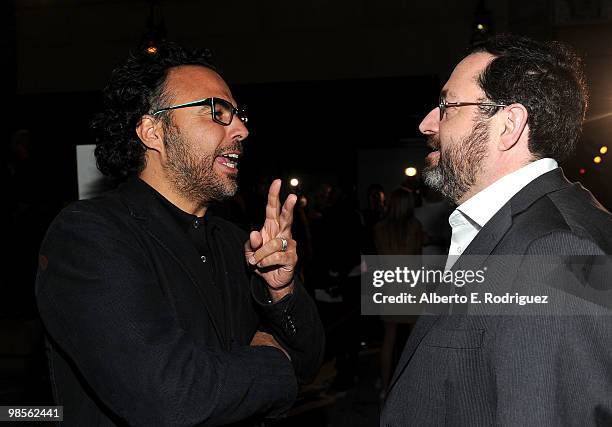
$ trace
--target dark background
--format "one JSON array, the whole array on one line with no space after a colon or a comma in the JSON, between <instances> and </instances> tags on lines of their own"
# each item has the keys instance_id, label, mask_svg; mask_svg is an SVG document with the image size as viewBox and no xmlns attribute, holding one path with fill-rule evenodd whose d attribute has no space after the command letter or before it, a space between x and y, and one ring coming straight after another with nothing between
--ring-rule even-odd
<instances>
[{"instance_id":1,"label":"dark background","mask_svg":"<svg viewBox=\"0 0 612 427\"><path fill-rule=\"evenodd\" d=\"M241 187L246 194L274 177L300 177L303 192L326 180L356 191L363 205L367 183L382 182L388 191L402 182L404 167L422 165L424 144L417 127L422 117L435 105L439 89L472 40L492 33L513 32L539 38L568 41L584 56L591 97L584 133L576 153L563 167L568 178L581 181L609 209L612 205L610 160L605 154L600 165L592 160L602 145L607 145L612 125L612 1L532 0L528 2L463 0L420 1L398 0L337 0L290 1L284 0L207 2L194 0L163 1L111 0L8 0L0 3L0 39L2 91L0 136L3 144L3 168L9 202L3 212L7 240L0 309L0 402L43 402L48 394L33 296L37 250L47 225L62 207L78 197L74 146L93 143L88 127L93 114L101 108L101 92L113 68L144 41L166 38L186 45L208 47L239 102L248 105L250 137L245 144L246 160L241 168Z\"/></svg>"}]
</instances>

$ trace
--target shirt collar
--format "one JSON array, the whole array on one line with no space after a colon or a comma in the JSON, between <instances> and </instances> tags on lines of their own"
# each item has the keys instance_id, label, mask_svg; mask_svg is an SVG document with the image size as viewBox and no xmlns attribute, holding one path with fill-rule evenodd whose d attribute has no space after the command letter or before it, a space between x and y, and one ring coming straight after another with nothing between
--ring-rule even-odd
<instances>
[{"instance_id":1,"label":"shirt collar","mask_svg":"<svg viewBox=\"0 0 612 427\"><path fill-rule=\"evenodd\" d=\"M551 158L544 158L533 162L499 179L460 205L453 213L458 212L462 213L469 221L473 222L481 229L512 197L533 180L546 173L558 167L557 162ZM448 221L451 222L452 214ZM459 216L455 214L455 219Z\"/></svg>"},{"instance_id":2,"label":"shirt collar","mask_svg":"<svg viewBox=\"0 0 612 427\"><path fill-rule=\"evenodd\" d=\"M182 210L168 200L160 193L155 189L143 180L139 178L139 180L150 192L169 212L172 216L183 229L188 230L197 222L198 224L205 225L206 223L207 216L200 217L186 212Z\"/></svg>"}]
</instances>

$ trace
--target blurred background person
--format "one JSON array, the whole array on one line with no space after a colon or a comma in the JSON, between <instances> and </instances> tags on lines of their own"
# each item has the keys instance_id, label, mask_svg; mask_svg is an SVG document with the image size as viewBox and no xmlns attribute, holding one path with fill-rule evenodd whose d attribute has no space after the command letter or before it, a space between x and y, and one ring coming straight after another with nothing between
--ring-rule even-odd
<instances>
[{"instance_id":1,"label":"blurred background person","mask_svg":"<svg viewBox=\"0 0 612 427\"><path fill-rule=\"evenodd\" d=\"M376 251L378 255L420 255L423 239L423 231L420 221L415 217L414 198L412 191L400 186L392 192L387 207L387 213L383 220L374 226L373 234ZM383 316L384 332L381 354L382 398L386 393L392 372L413 324L417 319L413 316L397 316Z\"/></svg>"},{"instance_id":2,"label":"blurred background person","mask_svg":"<svg viewBox=\"0 0 612 427\"><path fill-rule=\"evenodd\" d=\"M376 250L374 242L374 226L381 221L385 213L385 193L382 185L374 183L369 186L367 192L367 207L361 211L363 226L363 233L362 252L365 254L375 254Z\"/></svg>"},{"instance_id":3,"label":"blurred background person","mask_svg":"<svg viewBox=\"0 0 612 427\"><path fill-rule=\"evenodd\" d=\"M422 255L446 255L450 244L451 230L448 219L453 210L453 205L448 201L437 191L428 187L424 186L421 190L422 198L422 203L420 207L415 208L415 217L420 221L423 231L423 242Z\"/></svg>"}]
</instances>

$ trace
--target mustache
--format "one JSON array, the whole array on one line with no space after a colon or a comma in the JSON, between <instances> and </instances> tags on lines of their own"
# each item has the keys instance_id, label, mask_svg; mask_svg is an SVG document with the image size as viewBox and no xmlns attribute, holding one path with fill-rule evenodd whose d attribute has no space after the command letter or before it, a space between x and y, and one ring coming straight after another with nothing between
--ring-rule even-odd
<instances>
[{"instance_id":1,"label":"mustache","mask_svg":"<svg viewBox=\"0 0 612 427\"><path fill-rule=\"evenodd\" d=\"M439 136L435 135L431 135L427 137L426 145L433 151L439 150L440 148L440 140Z\"/></svg>"},{"instance_id":2,"label":"mustache","mask_svg":"<svg viewBox=\"0 0 612 427\"><path fill-rule=\"evenodd\" d=\"M215 151L215 155L217 156L222 155L228 153L237 153L240 155L244 154L243 153L243 147L241 142L234 142L230 144L222 147L218 147Z\"/></svg>"}]
</instances>

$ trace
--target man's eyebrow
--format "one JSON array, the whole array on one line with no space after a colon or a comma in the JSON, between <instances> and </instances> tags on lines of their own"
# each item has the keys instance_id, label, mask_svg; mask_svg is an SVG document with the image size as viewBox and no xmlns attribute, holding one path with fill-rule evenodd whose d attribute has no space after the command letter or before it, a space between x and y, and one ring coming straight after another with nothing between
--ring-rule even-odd
<instances>
[{"instance_id":1,"label":"man's eyebrow","mask_svg":"<svg viewBox=\"0 0 612 427\"><path fill-rule=\"evenodd\" d=\"M454 97L455 96L454 92L451 91L447 89L442 89L440 93L440 98L445 99L450 96L450 97Z\"/></svg>"},{"instance_id":2,"label":"man's eyebrow","mask_svg":"<svg viewBox=\"0 0 612 427\"><path fill-rule=\"evenodd\" d=\"M198 102L200 102L200 104L196 104L197 110L195 111L201 111L207 108L210 109L211 106L210 105L207 101L207 103L201 103L204 100L203 98L202 100L198 100Z\"/></svg>"}]
</instances>

